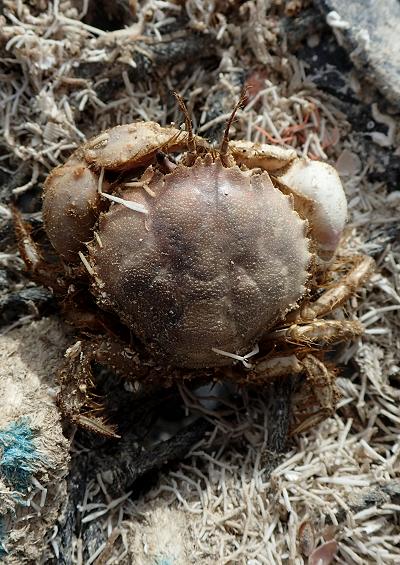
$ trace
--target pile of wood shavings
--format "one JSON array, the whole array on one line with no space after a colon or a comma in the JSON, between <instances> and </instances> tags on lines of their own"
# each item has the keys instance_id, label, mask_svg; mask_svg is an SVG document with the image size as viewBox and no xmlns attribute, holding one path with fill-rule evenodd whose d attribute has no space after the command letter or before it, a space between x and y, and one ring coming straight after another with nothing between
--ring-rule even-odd
<instances>
[{"instance_id":1,"label":"pile of wood shavings","mask_svg":"<svg viewBox=\"0 0 400 565\"><path fill-rule=\"evenodd\" d=\"M172 471L163 475L157 487L135 503L124 496L98 509L89 507L92 494L107 487L98 476L88 487L81 509L84 521L97 521L107 533L110 543L96 547L87 563L133 563L141 547L143 564L160 558L137 533L151 528L153 512L174 512L186 535L175 533L178 550L173 564L188 563L307 563L312 548L332 539L337 542L339 563L397 563L400 559L398 520L400 489L398 482L400 414L398 381L399 371L400 248L392 239L399 213L400 193L386 193L384 173L380 183L369 184L367 176L375 157L373 146L368 154L341 111L307 79L307 67L285 48L286 40L279 25L279 2L250 1L239 7L233 1L225 10L217 0L202 2L190 0L183 4L153 0L138 3L137 16L127 30L108 33L82 22L90 3L45 2L35 13L28 2L5 2L4 20L1 27L2 76L0 123L3 139L0 160L1 172L11 176L25 163L26 178L12 190L16 196L32 189L53 166L64 160L84 139L108 126L140 119L180 123L181 119L167 92L176 88L187 98L198 133L213 137L224 124L244 80L253 84L247 104L239 114L231 135L235 137L293 146L302 154L338 163L350 205L350 221L342 252L374 254L379 268L370 285L347 305L347 315L357 315L366 326L366 335L340 351L337 361L349 364L351 375L337 378L342 394L339 413L314 430L294 439L282 462L267 478L265 472L270 454L265 450L268 426L264 401L255 395L247 398L247 411L238 411L235 424L224 421L218 413L208 415L215 423L215 431L193 450L191 457ZM155 79L145 74L142 81L133 82L130 73L138 56L151 59L154 44L177 33L168 28L183 16L188 34L207 32L215 47L213 65L196 59L187 74L177 61L171 61L162 89ZM87 75L88 64L125 64L113 96L104 95L107 77ZM78 539L74 553L76 562L82 562L82 549ZM54 537L48 542L52 552L57 553ZM8 215L6 204L0 211Z\"/></svg>"}]
</instances>

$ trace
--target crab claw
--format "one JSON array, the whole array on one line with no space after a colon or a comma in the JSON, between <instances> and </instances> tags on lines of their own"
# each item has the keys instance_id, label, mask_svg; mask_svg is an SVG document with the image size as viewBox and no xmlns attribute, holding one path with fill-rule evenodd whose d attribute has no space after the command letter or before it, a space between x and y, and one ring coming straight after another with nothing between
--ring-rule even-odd
<instances>
[{"instance_id":1,"label":"crab claw","mask_svg":"<svg viewBox=\"0 0 400 565\"><path fill-rule=\"evenodd\" d=\"M329 261L334 255L343 231L347 216L347 201L341 181L335 169L326 163L307 159L299 159L292 162L288 170L278 177L280 181L293 190L311 199L314 205L308 217L311 227L314 239L317 245L317 251L320 258L325 261Z\"/></svg>"},{"instance_id":2,"label":"crab claw","mask_svg":"<svg viewBox=\"0 0 400 565\"><path fill-rule=\"evenodd\" d=\"M101 209L101 199L98 189L98 179L96 174L88 168L86 164L72 156L65 164L54 169L47 179L44 186L43 218L46 230L53 246L64 260L72 262L79 260L78 252L83 249L83 242L93 239L92 230Z\"/></svg>"}]
</instances>

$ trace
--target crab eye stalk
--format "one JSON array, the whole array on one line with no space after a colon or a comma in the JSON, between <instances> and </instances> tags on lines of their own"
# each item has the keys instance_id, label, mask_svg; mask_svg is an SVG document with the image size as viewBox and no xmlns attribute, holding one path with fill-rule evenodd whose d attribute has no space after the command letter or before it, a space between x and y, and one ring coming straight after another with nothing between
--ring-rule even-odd
<instances>
[{"instance_id":1,"label":"crab eye stalk","mask_svg":"<svg viewBox=\"0 0 400 565\"><path fill-rule=\"evenodd\" d=\"M193 131L192 123L189 112L185 103L182 96L173 90L173 94L177 101L180 109L184 115L186 130L188 134L187 144L190 164L194 163L197 156L196 145L194 136Z\"/></svg>"},{"instance_id":2,"label":"crab eye stalk","mask_svg":"<svg viewBox=\"0 0 400 565\"><path fill-rule=\"evenodd\" d=\"M243 105L245 101L247 92L247 87L244 87L241 92L239 99L236 104L227 122L222 140L220 145L219 152L222 163L226 166L228 165L226 157L228 153L229 135L229 131L237 112Z\"/></svg>"}]
</instances>

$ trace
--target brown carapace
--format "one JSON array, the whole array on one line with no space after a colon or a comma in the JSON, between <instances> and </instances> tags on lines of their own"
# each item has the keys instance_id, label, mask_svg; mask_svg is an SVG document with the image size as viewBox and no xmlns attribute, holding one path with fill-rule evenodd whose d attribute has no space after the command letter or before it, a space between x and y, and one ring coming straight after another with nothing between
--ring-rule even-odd
<instances>
[{"instance_id":1,"label":"brown carapace","mask_svg":"<svg viewBox=\"0 0 400 565\"><path fill-rule=\"evenodd\" d=\"M212 148L207 141L193 134L191 122L182 98L176 95L185 117L185 131L151 122L139 122L111 128L80 146L65 164L51 172L44 186L43 218L49 239L61 258L53 286L42 259L23 222L17 220L21 254L36 275L47 272L47 283L58 293L71 296L71 284L87 285L99 306L97 313L77 312L69 319L99 321L107 329L107 312L135 337L128 343L118 334L85 327L86 336L69 349L65 366L61 370L60 406L65 414L76 423L106 435L115 433L100 416L91 394L93 383L91 364L94 360L109 366L127 378L143 383L169 384L179 379L232 379L239 383L263 384L273 378L304 374L304 406L300 406L294 429L299 432L319 422L334 410L337 395L334 384L334 374L323 362L324 351L330 344L360 336L363 326L356 320L320 319L345 302L373 271L373 261L367 257L334 257L347 216L346 198L336 171L327 164L298 158L294 150L243 141L229 141L229 128L241 102L234 108L219 149Z\"/></svg>"}]
</instances>

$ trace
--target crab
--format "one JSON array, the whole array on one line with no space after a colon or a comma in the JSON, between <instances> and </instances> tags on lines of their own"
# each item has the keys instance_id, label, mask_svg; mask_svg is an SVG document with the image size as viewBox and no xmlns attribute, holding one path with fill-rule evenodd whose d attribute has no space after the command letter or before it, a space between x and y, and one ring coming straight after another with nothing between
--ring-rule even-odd
<instances>
[{"instance_id":1,"label":"crab","mask_svg":"<svg viewBox=\"0 0 400 565\"><path fill-rule=\"evenodd\" d=\"M346 199L337 171L328 164L299 157L294 149L229 139L229 130L241 101L235 106L218 149L193 132L191 120L182 97L175 95L185 118L185 128L163 127L153 122L137 122L110 128L81 145L64 164L53 170L44 184L43 216L46 233L59 258L48 265L28 226L17 216L16 223L20 252L33 277L51 287L61 298L65 317L81 331L78 341L68 349L59 374L60 392L57 399L63 414L76 424L105 436L117 436L116 428L108 422L96 395L92 363L104 365L131 382L132 393L141 387L168 386L189 378L199 381L230 380L240 385L263 386L271 380L295 375L301 383L292 431L297 434L318 424L334 412L338 396L335 380L336 370L325 361L326 353L337 343L359 337L364 330L359 320L325 317L345 303L370 276L375 264L368 256L338 256L337 251L348 213Z\"/></svg>"}]
</instances>

